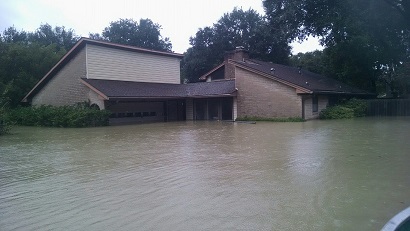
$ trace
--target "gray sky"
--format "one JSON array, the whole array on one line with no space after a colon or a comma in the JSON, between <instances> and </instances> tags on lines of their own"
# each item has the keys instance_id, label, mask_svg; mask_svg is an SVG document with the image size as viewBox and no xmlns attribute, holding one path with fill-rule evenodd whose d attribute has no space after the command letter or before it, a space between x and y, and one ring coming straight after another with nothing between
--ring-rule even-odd
<instances>
[{"instance_id":1,"label":"gray sky","mask_svg":"<svg viewBox=\"0 0 410 231\"><path fill-rule=\"evenodd\" d=\"M189 46L189 38L195 35L199 28L207 26L211 26L225 13L231 12L235 6L246 10L251 8L263 14L262 0L209 0L207 1L191 0L77 0L0 0L0 31L14 25L18 30L33 31L39 27L41 23L48 23L53 26L63 26L74 29L75 33L80 36L88 37L88 33L101 33L104 28L108 26L110 22L115 21L121 18L131 18L135 20L142 18L148 18L162 26L161 34L165 37L169 37L172 43L174 52L183 53ZM292 53L311 51L320 48L316 39L311 38L302 44L296 42L292 44L294 48Z\"/></svg>"}]
</instances>

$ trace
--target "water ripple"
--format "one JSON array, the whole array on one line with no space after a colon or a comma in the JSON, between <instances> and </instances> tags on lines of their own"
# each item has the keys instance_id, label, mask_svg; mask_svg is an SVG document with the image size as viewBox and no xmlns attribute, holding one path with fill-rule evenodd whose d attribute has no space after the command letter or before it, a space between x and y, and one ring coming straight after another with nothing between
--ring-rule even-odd
<instances>
[{"instance_id":1,"label":"water ripple","mask_svg":"<svg viewBox=\"0 0 410 231\"><path fill-rule=\"evenodd\" d=\"M410 160L407 151L409 121L352 120L338 123L329 121L311 121L304 123L259 123L255 125L227 123L191 122L81 129L17 128L15 135L0 137L0 230L222 230L379 230L392 214L409 205L410 185L408 164Z\"/></svg>"}]
</instances>

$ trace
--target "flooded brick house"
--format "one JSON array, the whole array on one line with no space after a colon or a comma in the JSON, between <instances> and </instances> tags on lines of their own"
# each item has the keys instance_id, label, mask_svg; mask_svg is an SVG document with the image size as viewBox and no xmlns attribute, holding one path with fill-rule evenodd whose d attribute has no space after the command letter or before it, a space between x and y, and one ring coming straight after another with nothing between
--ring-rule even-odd
<instances>
[{"instance_id":1,"label":"flooded brick house","mask_svg":"<svg viewBox=\"0 0 410 231\"><path fill-rule=\"evenodd\" d=\"M363 98L374 97L374 95L367 92L350 86L333 79L305 70L299 67L293 67L250 59L247 51L242 48L237 48L236 50L226 53L224 62L204 75L200 77L200 81L212 82L224 80L235 80L235 87L237 91L237 95L234 99L234 118L247 116L252 117L278 118L291 117L299 117L305 119L313 119L318 118L320 112L328 106L337 102L342 98L353 98L351 97Z\"/></svg>"},{"instance_id":2,"label":"flooded brick house","mask_svg":"<svg viewBox=\"0 0 410 231\"><path fill-rule=\"evenodd\" d=\"M180 62L184 55L170 52L161 52L129 46L82 38L34 87L22 100L33 105L67 105L87 101L100 109L107 109L112 112L111 123L120 123L192 120L235 120L239 117L251 116L264 117L300 117L306 119L316 118L323 109L338 97L366 97L368 93L333 80L301 69L249 59L246 51L239 49L227 53L223 63L201 77L199 83L180 84Z\"/></svg>"}]
</instances>

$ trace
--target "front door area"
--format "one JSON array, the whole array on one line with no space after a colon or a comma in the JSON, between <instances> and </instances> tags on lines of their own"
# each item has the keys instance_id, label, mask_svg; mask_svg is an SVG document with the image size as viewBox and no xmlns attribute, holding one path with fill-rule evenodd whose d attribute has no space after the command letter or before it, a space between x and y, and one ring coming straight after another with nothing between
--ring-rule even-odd
<instances>
[{"instance_id":1,"label":"front door area","mask_svg":"<svg viewBox=\"0 0 410 231\"><path fill-rule=\"evenodd\" d=\"M223 97L219 98L210 98L198 99L194 99L193 103L194 109L194 120L233 120L233 98L229 97Z\"/></svg>"}]
</instances>

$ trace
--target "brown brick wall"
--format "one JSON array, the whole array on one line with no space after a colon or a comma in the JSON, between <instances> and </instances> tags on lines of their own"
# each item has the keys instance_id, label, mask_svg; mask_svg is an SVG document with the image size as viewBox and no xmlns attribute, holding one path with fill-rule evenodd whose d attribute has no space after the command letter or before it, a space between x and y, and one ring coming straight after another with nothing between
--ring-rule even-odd
<instances>
[{"instance_id":1,"label":"brown brick wall","mask_svg":"<svg viewBox=\"0 0 410 231\"><path fill-rule=\"evenodd\" d=\"M224 79L234 79L235 77L235 67L234 65L229 63L226 61L225 60L224 75Z\"/></svg>"},{"instance_id":2,"label":"brown brick wall","mask_svg":"<svg viewBox=\"0 0 410 231\"><path fill-rule=\"evenodd\" d=\"M249 59L249 52L248 52L241 48L238 48L233 51L226 52L224 57L225 69L224 78L227 79L234 79L235 77L235 67L233 64L229 64L229 59L231 59L237 61L242 61L245 59Z\"/></svg>"},{"instance_id":3,"label":"brown brick wall","mask_svg":"<svg viewBox=\"0 0 410 231\"><path fill-rule=\"evenodd\" d=\"M80 78L86 78L86 53L84 48L54 76L32 99L32 105L52 105L56 106L67 105L71 105L78 102L88 101L88 94L89 90L85 85L80 82Z\"/></svg>"},{"instance_id":4,"label":"brown brick wall","mask_svg":"<svg viewBox=\"0 0 410 231\"><path fill-rule=\"evenodd\" d=\"M251 116L274 118L273 117L279 118L286 117L302 117L302 100L301 96L297 95L295 89L267 78L237 67L235 71L236 81L236 87L238 88L237 101L237 105L238 117Z\"/></svg>"}]
</instances>

